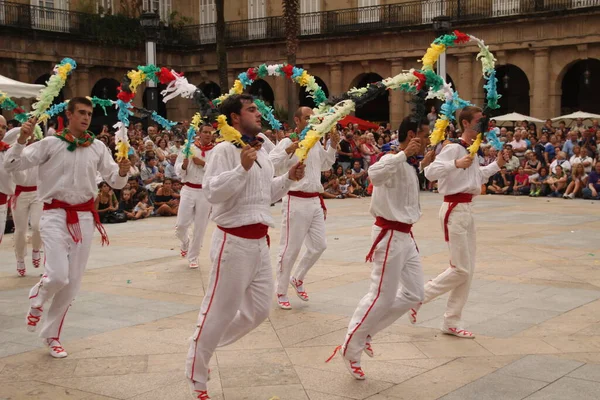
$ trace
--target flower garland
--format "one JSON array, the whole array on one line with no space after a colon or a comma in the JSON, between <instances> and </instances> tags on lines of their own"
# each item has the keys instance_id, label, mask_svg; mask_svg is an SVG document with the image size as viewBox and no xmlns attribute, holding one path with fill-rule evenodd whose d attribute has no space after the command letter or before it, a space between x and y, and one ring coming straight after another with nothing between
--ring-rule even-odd
<instances>
[{"instance_id":1,"label":"flower garland","mask_svg":"<svg viewBox=\"0 0 600 400\"><path fill-rule=\"evenodd\" d=\"M198 133L200 129L200 125L202 118L200 113L196 113L192 118L187 134L187 139L183 150L183 154L185 158L193 157L193 153L191 150L191 145L194 141L194 136Z\"/></svg>"},{"instance_id":2,"label":"flower garland","mask_svg":"<svg viewBox=\"0 0 600 400\"><path fill-rule=\"evenodd\" d=\"M37 102L32 105L32 111L29 115L38 119L38 121L43 122L48 118L45 112L50 107L52 102L58 95L66 83L67 78L76 67L77 65L75 61L69 58L64 58L60 63L55 66L54 73L46 83L46 88L42 89L37 97Z\"/></svg>"}]
</instances>

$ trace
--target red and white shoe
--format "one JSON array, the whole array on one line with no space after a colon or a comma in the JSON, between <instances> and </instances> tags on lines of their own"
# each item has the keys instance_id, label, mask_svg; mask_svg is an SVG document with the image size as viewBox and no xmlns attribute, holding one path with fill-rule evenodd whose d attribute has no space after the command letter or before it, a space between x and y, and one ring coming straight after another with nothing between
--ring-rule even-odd
<instances>
[{"instance_id":1,"label":"red and white shoe","mask_svg":"<svg viewBox=\"0 0 600 400\"><path fill-rule=\"evenodd\" d=\"M346 359L342 353L342 359L346 367L350 373L355 379L360 380L365 380L366 377L360 365L360 361L354 361ZM337 346L334 351L332 355L326 360L326 364L333 359L337 352L344 348L341 346Z\"/></svg>"},{"instance_id":2,"label":"red and white shoe","mask_svg":"<svg viewBox=\"0 0 600 400\"><path fill-rule=\"evenodd\" d=\"M38 324L43 314L43 310L41 306L37 308L31 307L26 317L27 330L30 332L35 332L37 328L37 324Z\"/></svg>"},{"instance_id":3,"label":"red and white shoe","mask_svg":"<svg viewBox=\"0 0 600 400\"><path fill-rule=\"evenodd\" d=\"M189 263L189 268L192 269L197 269L199 265L198 266L198 261L196 260L191 260Z\"/></svg>"},{"instance_id":4,"label":"red and white shoe","mask_svg":"<svg viewBox=\"0 0 600 400\"><path fill-rule=\"evenodd\" d=\"M470 339L474 339L475 335L471 332L463 329L445 327L440 330L445 334L450 335L452 335L461 338Z\"/></svg>"},{"instance_id":5,"label":"red and white shoe","mask_svg":"<svg viewBox=\"0 0 600 400\"><path fill-rule=\"evenodd\" d=\"M180 250L181 257L184 258L187 256L188 252L189 242L187 244L181 245Z\"/></svg>"},{"instance_id":6,"label":"red and white shoe","mask_svg":"<svg viewBox=\"0 0 600 400\"><path fill-rule=\"evenodd\" d=\"M363 350L366 355L372 358L374 357L374 352L371 345L371 341L372 339L370 335L368 337L367 335L365 346Z\"/></svg>"},{"instance_id":7,"label":"red and white shoe","mask_svg":"<svg viewBox=\"0 0 600 400\"><path fill-rule=\"evenodd\" d=\"M26 274L26 266L24 261L17 261L17 274L22 277L24 277Z\"/></svg>"},{"instance_id":8,"label":"red and white shoe","mask_svg":"<svg viewBox=\"0 0 600 400\"><path fill-rule=\"evenodd\" d=\"M49 338L45 340L46 344L49 348L50 355L55 358L63 358L67 357L68 354L61 345L60 341L56 338Z\"/></svg>"},{"instance_id":9,"label":"red and white shoe","mask_svg":"<svg viewBox=\"0 0 600 400\"><path fill-rule=\"evenodd\" d=\"M39 250L32 250L32 263L35 269L40 267L41 257L41 251Z\"/></svg>"},{"instance_id":10,"label":"red and white shoe","mask_svg":"<svg viewBox=\"0 0 600 400\"><path fill-rule=\"evenodd\" d=\"M414 308L411 308L409 311L409 320L411 323L412 324L416 324L417 322L417 314L420 307L422 303L418 303L420 304Z\"/></svg>"},{"instance_id":11,"label":"red and white shoe","mask_svg":"<svg viewBox=\"0 0 600 400\"><path fill-rule=\"evenodd\" d=\"M206 390L195 390L193 393L194 399L201 400L210 400L210 398Z\"/></svg>"},{"instance_id":12,"label":"red and white shoe","mask_svg":"<svg viewBox=\"0 0 600 400\"><path fill-rule=\"evenodd\" d=\"M305 301L309 301L309 298L303 287L303 281L299 280L291 276L290 280L290 284L294 289L297 295L301 300Z\"/></svg>"},{"instance_id":13,"label":"red and white shoe","mask_svg":"<svg viewBox=\"0 0 600 400\"><path fill-rule=\"evenodd\" d=\"M287 310L291 310L292 308L288 298L286 294L277 294L277 300L278 306L282 309Z\"/></svg>"}]
</instances>

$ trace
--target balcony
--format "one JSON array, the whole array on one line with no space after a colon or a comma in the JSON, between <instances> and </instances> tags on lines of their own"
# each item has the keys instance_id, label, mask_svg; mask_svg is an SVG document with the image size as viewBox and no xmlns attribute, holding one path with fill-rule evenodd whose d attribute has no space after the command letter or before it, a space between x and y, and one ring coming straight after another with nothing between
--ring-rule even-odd
<instances>
[{"instance_id":1,"label":"balcony","mask_svg":"<svg viewBox=\"0 0 600 400\"><path fill-rule=\"evenodd\" d=\"M386 31L396 31L408 29L429 29L434 18L442 15L450 17L453 24L459 26L464 23L488 23L514 17L533 17L600 11L600 0L426 0L395 4L310 13L300 15L300 37L330 37ZM46 35L69 35L70 41L74 38L127 47L138 47L144 42L144 36L138 19L115 15L105 15L91 14L19 4L0 0L0 29L37 31ZM246 43L281 41L285 39L285 30L282 16L226 22L226 41L230 46ZM180 27L162 27L160 45L178 48L196 48L216 42L216 24L205 24Z\"/></svg>"}]
</instances>

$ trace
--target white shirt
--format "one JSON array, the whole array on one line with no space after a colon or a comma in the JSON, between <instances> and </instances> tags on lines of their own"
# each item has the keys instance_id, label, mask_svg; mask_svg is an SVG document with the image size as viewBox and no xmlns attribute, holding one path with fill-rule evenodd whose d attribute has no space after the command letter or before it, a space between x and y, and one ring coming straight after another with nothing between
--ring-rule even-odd
<instances>
[{"instance_id":1,"label":"white shirt","mask_svg":"<svg viewBox=\"0 0 600 400\"><path fill-rule=\"evenodd\" d=\"M47 130L46 137L53 136L56 134L56 130L54 128L50 127Z\"/></svg>"},{"instance_id":2,"label":"white shirt","mask_svg":"<svg viewBox=\"0 0 600 400\"><path fill-rule=\"evenodd\" d=\"M36 166L29 169L23 171L19 171L13 172L13 178L16 185L23 186L27 186L31 187L33 186L37 186L38 176L38 167Z\"/></svg>"},{"instance_id":3,"label":"white shirt","mask_svg":"<svg viewBox=\"0 0 600 400\"><path fill-rule=\"evenodd\" d=\"M13 175L8 171L4 168L0 168L0 193L7 195L11 195L14 194L15 186ZM0 152L0 161L3 165L8 158L8 153L11 149L5 150L7 151Z\"/></svg>"},{"instance_id":4,"label":"white shirt","mask_svg":"<svg viewBox=\"0 0 600 400\"><path fill-rule=\"evenodd\" d=\"M565 173L566 173L571 170L571 164L566 160L559 160L556 158L550 165L551 171L552 173L556 173L555 169L557 165L560 165Z\"/></svg>"},{"instance_id":5,"label":"white shirt","mask_svg":"<svg viewBox=\"0 0 600 400\"><path fill-rule=\"evenodd\" d=\"M67 151L67 143L56 137L52 136L27 146L17 143L9 150L4 162L4 167L8 171L13 172L39 166L38 197L43 203L49 203L55 199L71 204L78 204L86 202L96 197L98 190L95 180L98 171L105 181L115 189L122 189L127 182L127 176L123 177L119 176L119 167L112 157L108 149L103 142L95 139L91 146L78 148L74 151Z\"/></svg>"},{"instance_id":6,"label":"white shirt","mask_svg":"<svg viewBox=\"0 0 600 400\"><path fill-rule=\"evenodd\" d=\"M293 182L290 188L293 191L300 191L310 193L323 193L323 188L321 181L321 171L330 170L335 161L336 149L331 146L326 151L320 143L316 143L309 151L306 159L304 162L305 166L305 176L302 180ZM289 155L284 150L293 143L291 139L286 138L279 142L273 151L269 153L269 158L273 163L277 175L284 174L294 165L300 161L295 154Z\"/></svg>"},{"instance_id":7,"label":"white shirt","mask_svg":"<svg viewBox=\"0 0 600 400\"><path fill-rule=\"evenodd\" d=\"M524 153L527 149L527 145L526 141L521 139L521 140L518 141L514 140L513 141L509 143L512 147L514 152L517 153Z\"/></svg>"},{"instance_id":8,"label":"white shirt","mask_svg":"<svg viewBox=\"0 0 600 400\"><path fill-rule=\"evenodd\" d=\"M205 166L196 165L190 158L190 160L186 169L184 170L182 166L185 158L182 151L178 156L175 165L175 169L177 174L183 183L202 184L205 172ZM202 158L202 151L194 144L189 147L194 156L199 158L206 162L207 162L214 148L210 150L205 151L206 156Z\"/></svg>"},{"instance_id":9,"label":"white shirt","mask_svg":"<svg viewBox=\"0 0 600 400\"><path fill-rule=\"evenodd\" d=\"M407 158L404 152L396 154L386 154L369 168L369 176L373 185L373 191L370 208L370 213L376 217L382 217L388 220L412 224L416 223L419 219L421 215L421 211L419 201L419 183L417 174L415 168L406 162Z\"/></svg>"},{"instance_id":10,"label":"white shirt","mask_svg":"<svg viewBox=\"0 0 600 400\"><path fill-rule=\"evenodd\" d=\"M287 174L274 178L274 169L266 151L262 148L257 153L257 162L247 171L242 167L240 156L241 150L228 142L220 142L212 151L211 158L212 162L207 163L203 183L203 190L207 199L212 205L211 219L218 225L227 228L237 227L259 223L274 227L274 221L271 214L270 205L283 197L287 192L292 182Z\"/></svg>"},{"instance_id":11,"label":"white shirt","mask_svg":"<svg viewBox=\"0 0 600 400\"><path fill-rule=\"evenodd\" d=\"M256 136L262 138L264 142L263 141L262 148L263 148L268 152L266 153L270 153L276 146L266 135L261 132Z\"/></svg>"},{"instance_id":12,"label":"white shirt","mask_svg":"<svg viewBox=\"0 0 600 400\"><path fill-rule=\"evenodd\" d=\"M175 165L172 165L169 161L165 167L164 172L164 174L165 178L174 179L178 180L178 175L176 171Z\"/></svg>"},{"instance_id":13,"label":"white shirt","mask_svg":"<svg viewBox=\"0 0 600 400\"><path fill-rule=\"evenodd\" d=\"M487 182L489 177L501 170L495 161L487 166L479 166L477 162L473 162L468 169L456 168L454 162L468 154L468 152L461 144L452 143L445 146L433 162L428 166L424 170L426 178L431 181L438 181L438 192L443 195L449 195L461 193L469 193L475 195L481 194L481 185Z\"/></svg>"},{"instance_id":14,"label":"white shirt","mask_svg":"<svg viewBox=\"0 0 600 400\"><path fill-rule=\"evenodd\" d=\"M574 165L579 163L583 165L586 161L590 163L590 165L586 166L584 166L584 170L586 173L590 173L592 169L592 158L588 156L572 156L569 162L571 166L575 166Z\"/></svg>"}]
</instances>

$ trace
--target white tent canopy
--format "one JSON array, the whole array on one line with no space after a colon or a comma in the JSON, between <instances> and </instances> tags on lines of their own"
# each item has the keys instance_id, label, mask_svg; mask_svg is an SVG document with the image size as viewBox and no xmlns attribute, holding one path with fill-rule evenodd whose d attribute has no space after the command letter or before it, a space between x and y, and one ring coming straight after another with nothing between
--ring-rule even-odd
<instances>
[{"instance_id":1,"label":"white tent canopy","mask_svg":"<svg viewBox=\"0 0 600 400\"><path fill-rule=\"evenodd\" d=\"M46 86L44 85L23 83L0 75L0 90L6 93L9 97L14 98L30 98L35 97L39 94L40 90Z\"/></svg>"},{"instance_id":2,"label":"white tent canopy","mask_svg":"<svg viewBox=\"0 0 600 400\"><path fill-rule=\"evenodd\" d=\"M525 121L537 123L543 123L546 121L532 117L514 112L507 114L491 118L492 119L496 120L498 122L518 122Z\"/></svg>"},{"instance_id":3,"label":"white tent canopy","mask_svg":"<svg viewBox=\"0 0 600 400\"><path fill-rule=\"evenodd\" d=\"M600 115L596 114L579 111L573 113L557 117L552 119L552 121L569 120L575 120L579 118L584 119L582 120L589 119L600 119Z\"/></svg>"}]
</instances>

